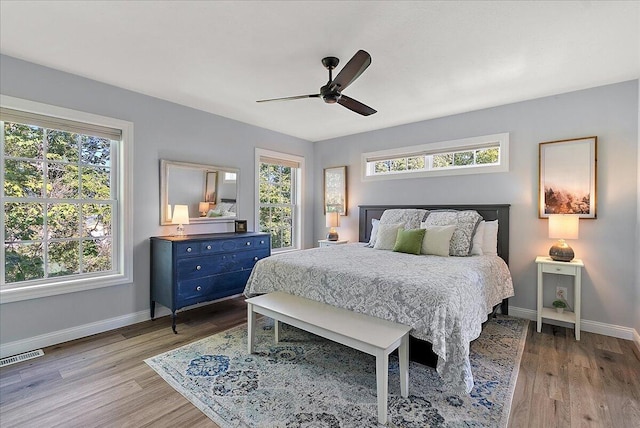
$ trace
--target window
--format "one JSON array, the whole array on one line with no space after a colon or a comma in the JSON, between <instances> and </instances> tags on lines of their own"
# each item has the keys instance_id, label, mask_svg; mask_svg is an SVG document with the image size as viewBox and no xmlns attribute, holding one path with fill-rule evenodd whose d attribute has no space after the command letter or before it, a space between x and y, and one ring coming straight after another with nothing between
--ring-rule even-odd
<instances>
[{"instance_id":1,"label":"window","mask_svg":"<svg viewBox=\"0 0 640 428\"><path fill-rule=\"evenodd\" d=\"M363 180L394 178L407 178L446 175L454 175L489 172L501 172L508 171L508 135L507 133L423 145L382 151L363 154Z\"/></svg>"},{"instance_id":2,"label":"window","mask_svg":"<svg viewBox=\"0 0 640 428\"><path fill-rule=\"evenodd\" d=\"M301 199L303 158L296 156L256 149L257 181L257 214L256 223L260 231L271 233L272 247L273 251L297 249L301 248Z\"/></svg>"},{"instance_id":3,"label":"window","mask_svg":"<svg viewBox=\"0 0 640 428\"><path fill-rule=\"evenodd\" d=\"M125 174L130 163L126 158L133 124L3 96L0 112L0 141L1 155L0 170L3 176L2 201L0 205L0 223L3 237L2 256L3 273L0 282L2 302L11 301L97 287L130 281L131 259L131 238L125 239L124 231L130 227L127 202L129 174Z\"/></svg>"},{"instance_id":4,"label":"window","mask_svg":"<svg viewBox=\"0 0 640 428\"><path fill-rule=\"evenodd\" d=\"M236 183L237 179L237 174L234 172L224 172L223 181L225 183Z\"/></svg>"}]
</instances>

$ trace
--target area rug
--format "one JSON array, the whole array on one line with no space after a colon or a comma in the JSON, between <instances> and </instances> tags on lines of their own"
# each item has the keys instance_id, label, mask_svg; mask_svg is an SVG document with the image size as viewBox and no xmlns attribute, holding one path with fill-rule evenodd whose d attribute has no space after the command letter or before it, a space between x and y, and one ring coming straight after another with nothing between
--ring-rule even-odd
<instances>
[{"instance_id":1,"label":"area rug","mask_svg":"<svg viewBox=\"0 0 640 428\"><path fill-rule=\"evenodd\" d=\"M145 360L161 377L221 427L381 427L377 421L375 361L374 357L283 324L280 343L274 344L272 321L261 317L257 327L255 354L247 354L247 330L245 324L179 348ZM398 364L394 356L390 357L388 413L390 427L499 427L507 425L513 393L528 327L528 320L498 316L486 324L480 337L471 344L471 363L475 385L470 395L453 394L445 388L435 369L411 361L409 371L409 398L401 398Z\"/></svg>"}]
</instances>

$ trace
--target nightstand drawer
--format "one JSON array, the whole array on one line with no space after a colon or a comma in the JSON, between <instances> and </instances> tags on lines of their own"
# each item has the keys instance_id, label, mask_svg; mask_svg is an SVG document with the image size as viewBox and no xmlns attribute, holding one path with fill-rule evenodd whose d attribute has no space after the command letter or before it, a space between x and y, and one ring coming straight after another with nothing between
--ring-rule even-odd
<instances>
[{"instance_id":1,"label":"nightstand drawer","mask_svg":"<svg viewBox=\"0 0 640 428\"><path fill-rule=\"evenodd\" d=\"M569 265L564 266L555 264L542 264L542 271L545 273L549 273L565 275L570 275L575 276L579 267L575 266Z\"/></svg>"}]
</instances>

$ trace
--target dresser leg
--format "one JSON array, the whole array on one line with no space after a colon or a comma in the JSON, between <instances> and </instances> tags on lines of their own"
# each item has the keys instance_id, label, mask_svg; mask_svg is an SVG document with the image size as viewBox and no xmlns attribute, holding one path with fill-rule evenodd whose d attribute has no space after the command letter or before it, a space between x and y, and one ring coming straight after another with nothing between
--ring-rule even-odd
<instances>
[{"instance_id":1,"label":"dresser leg","mask_svg":"<svg viewBox=\"0 0 640 428\"><path fill-rule=\"evenodd\" d=\"M176 315L175 311L173 312L172 313L172 329L175 335L176 333L177 335L176 324Z\"/></svg>"},{"instance_id":2,"label":"dresser leg","mask_svg":"<svg viewBox=\"0 0 640 428\"><path fill-rule=\"evenodd\" d=\"M155 301L152 300L150 304L150 314L151 320L154 320L155 312Z\"/></svg>"}]
</instances>

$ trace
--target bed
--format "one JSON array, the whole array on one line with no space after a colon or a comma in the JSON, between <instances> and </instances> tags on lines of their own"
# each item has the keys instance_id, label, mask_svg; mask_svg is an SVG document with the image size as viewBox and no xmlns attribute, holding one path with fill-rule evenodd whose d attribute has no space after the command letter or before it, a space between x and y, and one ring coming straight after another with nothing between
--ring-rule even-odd
<instances>
[{"instance_id":1,"label":"bed","mask_svg":"<svg viewBox=\"0 0 640 428\"><path fill-rule=\"evenodd\" d=\"M470 392L473 386L473 377L469 360L469 343L478 337L484 323L495 306L501 305L505 313L507 305L505 299L513 295L513 287L507 265L508 257L508 205L459 205L452 206L360 206L360 243L355 243L280 254L259 261L255 266L245 289L245 296L281 291L411 326L411 334L417 341L412 342L411 349L428 342L437 358L437 371L451 389L458 392ZM498 255L463 257L418 256L390 251L383 251L366 247L371 231L372 219L379 218L386 209L408 209L406 208L476 210L486 221L498 219L500 227L498 234Z\"/></svg>"}]
</instances>

